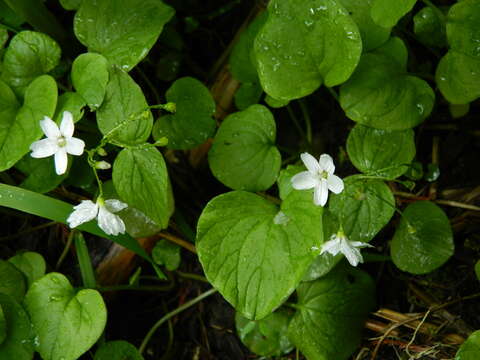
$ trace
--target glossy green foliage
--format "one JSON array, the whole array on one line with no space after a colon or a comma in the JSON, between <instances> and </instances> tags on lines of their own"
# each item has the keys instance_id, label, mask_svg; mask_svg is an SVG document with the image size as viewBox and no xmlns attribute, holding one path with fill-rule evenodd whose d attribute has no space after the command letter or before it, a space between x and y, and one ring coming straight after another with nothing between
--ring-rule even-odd
<instances>
[{"instance_id":1,"label":"glossy green foliage","mask_svg":"<svg viewBox=\"0 0 480 360\"><path fill-rule=\"evenodd\" d=\"M475 274L478 280L480 281L480 260L476 260L478 261L476 262L474 268Z\"/></svg>"},{"instance_id":2,"label":"glossy green foliage","mask_svg":"<svg viewBox=\"0 0 480 360\"><path fill-rule=\"evenodd\" d=\"M83 0L74 20L74 28L75 34L79 41L89 49L87 51L102 54L112 65L116 65L125 71L129 71L146 56L160 34L164 26L174 14L174 10L159 0L125 0L120 4L115 0Z\"/></svg>"},{"instance_id":3,"label":"glossy green foliage","mask_svg":"<svg viewBox=\"0 0 480 360\"><path fill-rule=\"evenodd\" d=\"M13 37L4 55L2 70L2 79L14 90L17 95L23 96L27 87L35 78L52 70L58 65L60 59L61 51L57 43L47 35L38 32L28 31L22 31Z\"/></svg>"},{"instance_id":4,"label":"glossy green foliage","mask_svg":"<svg viewBox=\"0 0 480 360\"><path fill-rule=\"evenodd\" d=\"M405 173L408 169L416 153L413 130L409 129L401 131L394 131L377 129L358 124L351 130L347 140L347 152L353 164L359 171L373 175L390 179L394 179Z\"/></svg>"},{"instance_id":5,"label":"glossy green foliage","mask_svg":"<svg viewBox=\"0 0 480 360\"><path fill-rule=\"evenodd\" d=\"M29 190L41 193L45 193L51 191L61 184L64 179L68 176L67 173L60 176L56 174L55 169L54 160L50 156L49 158L35 159L28 154L15 164L15 167L26 176L19 186Z\"/></svg>"},{"instance_id":6,"label":"glossy green foliage","mask_svg":"<svg viewBox=\"0 0 480 360\"><path fill-rule=\"evenodd\" d=\"M263 319L256 321L250 320L244 317L239 313L236 314L235 319L236 329L239 336L244 345L248 347L253 353L263 356L279 356L288 353L293 349L293 345L288 338L287 333L291 317L291 313L283 309L279 309Z\"/></svg>"},{"instance_id":7,"label":"glossy green foliage","mask_svg":"<svg viewBox=\"0 0 480 360\"><path fill-rule=\"evenodd\" d=\"M144 95L141 89L127 73L120 69L114 68L110 73L110 79L107 85L105 97L102 105L96 112L98 128L104 135L108 135L112 140L131 145L144 143L150 135L153 124L153 117L147 103Z\"/></svg>"},{"instance_id":8,"label":"glossy green foliage","mask_svg":"<svg viewBox=\"0 0 480 360\"><path fill-rule=\"evenodd\" d=\"M480 356L480 330L473 332L461 346L456 355L454 360L477 360Z\"/></svg>"},{"instance_id":9,"label":"glossy green foliage","mask_svg":"<svg viewBox=\"0 0 480 360\"><path fill-rule=\"evenodd\" d=\"M170 271L176 270L179 266L181 261L180 250L179 246L167 240L161 239L155 245L152 251L152 257L155 262L159 265L165 265L165 268Z\"/></svg>"},{"instance_id":10,"label":"glossy green foliage","mask_svg":"<svg viewBox=\"0 0 480 360\"><path fill-rule=\"evenodd\" d=\"M34 80L28 87L25 92L24 101L21 107L11 89L4 83L0 80L0 172L10 168L28 152L31 143L39 139L42 133L39 123L45 116L52 117L57 103L57 87L54 79L47 75L42 75Z\"/></svg>"},{"instance_id":11,"label":"glossy green foliage","mask_svg":"<svg viewBox=\"0 0 480 360\"><path fill-rule=\"evenodd\" d=\"M240 313L250 319L260 319L266 317L292 293L316 255L323 241L321 221L322 208L314 205L308 192L293 191L282 203L280 207L255 194L242 191L233 191L216 197L207 204L198 221L196 245L199 257L207 278L236 309Z\"/></svg>"},{"instance_id":12,"label":"glossy green foliage","mask_svg":"<svg viewBox=\"0 0 480 360\"><path fill-rule=\"evenodd\" d=\"M369 242L390 220L394 213L395 205L393 194L387 185L383 181L372 179L364 179L360 176L352 176L344 179L345 188L343 192L337 195L332 194L329 205L329 209L339 220L342 224L346 235L352 241L358 241Z\"/></svg>"},{"instance_id":13,"label":"glossy green foliage","mask_svg":"<svg viewBox=\"0 0 480 360\"><path fill-rule=\"evenodd\" d=\"M176 110L174 114L169 114L163 115L156 121L153 133L155 139L157 140L163 137L168 137L168 147L172 149L190 149L201 144L213 135L216 124L213 116L216 106L214 101L207 87L197 80L190 77L185 77L177 80L174 83L166 92L166 98L168 102L172 102L176 104Z\"/></svg>"},{"instance_id":14,"label":"glossy green foliage","mask_svg":"<svg viewBox=\"0 0 480 360\"><path fill-rule=\"evenodd\" d=\"M243 111L231 114L223 121L214 139L213 145L209 152L208 159L211 171L216 178L228 187L237 190L259 191L268 189L275 181L281 166L281 155L275 145L276 131L276 125L272 114L267 108L261 105L253 105Z\"/></svg>"},{"instance_id":15,"label":"glossy green foliage","mask_svg":"<svg viewBox=\"0 0 480 360\"><path fill-rule=\"evenodd\" d=\"M340 89L340 103L349 118L364 125L387 130L398 130L411 128L421 123L430 113L433 107L435 96L428 83L421 79L406 73L407 51L403 42L398 38L392 38L386 44L374 51L363 55L357 68L352 76Z\"/></svg>"},{"instance_id":16,"label":"glossy green foliage","mask_svg":"<svg viewBox=\"0 0 480 360\"><path fill-rule=\"evenodd\" d=\"M0 292L0 307L1 307L6 325L6 332L4 340L0 344L0 358L7 360L13 359L18 360L30 360L33 358L34 348L34 341L35 335L28 315L20 304L11 297Z\"/></svg>"},{"instance_id":17,"label":"glossy green foliage","mask_svg":"<svg viewBox=\"0 0 480 360\"><path fill-rule=\"evenodd\" d=\"M378 47L387 41L390 36L391 27L382 27L374 22L371 16L371 10L374 0L364 0L360 1L356 0L339 0L342 4L349 12L359 29L362 40L363 48L363 52L369 51Z\"/></svg>"},{"instance_id":18,"label":"glossy green foliage","mask_svg":"<svg viewBox=\"0 0 480 360\"><path fill-rule=\"evenodd\" d=\"M75 92L65 92L59 96L55 113L53 120L58 124L60 124L63 117L64 111L68 111L72 114L74 122L78 122L83 117L84 113L83 109L86 105L86 101L84 99L79 93Z\"/></svg>"},{"instance_id":19,"label":"glossy green foliage","mask_svg":"<svg viewBox=\"0 0 480 360\"><path fill-rule=\"evenodd\" d=\"M108 67L108 63L106 58L99 54L91 53L86 53L78 56L74 61L72 65L71 76L73 85L79 94L85 99L91 110L95 110L100 106L103 101L109 77Z\"/></svg>"},{"instance_id":20,"label":"glossy green foliage","mask_svg":"<svg viewBox=\"0 0 480 360\"><path fill-rule=\"evenodd\" d=\"M362 51L362 43L357 25L339 0L316 0L299 2L295 0L274 0L269 3L268 11L269 15L267 21L256 37L254 46L257 69L262 86L266 93L272 97L281 100L290 100L303 97L310 94L323 84L330 87L341 84L349 78L357 65Z\"/></svg>"},{"instance_id":21,"label":"glossy green foliage","mask_svg":"<svg viewBox=\"0 0 480 360\"><path fill-rule=\"evenodd\" d=\"M415 15L413 19L414 23L414 32L417 37L424 45L434 47L444 47L446 44L446 33L445 24L443 23L443 19L438 16L440 16L437 11L430 7L427 6L422 9Z\"/></svg>"},{"instance_id":22,"label":"glossy green foliage","mask_svg":"<svg viewBox=\"0 0 480 360\"><path fill-rule=\"evenodd\" d=\"M119 340L120 341L113 341L107 342L100 346L96 352L93 360L143 360L144 358L134 346L128 342Z\"/></svg>"},{"instance_id":23,"label":"glossy green foliage","mask_svg":"<svg viewBox=\"0 0 480 360\"><path fill-rule=\"evenodd\" d=\"M26 279L23 273L14 265L10 262L4 260L0 260L0 293L8 295L12 297L16 302L21 302L25 294L26 290Z\"/></svg>"},{"instance_id":24,"label":"glossy green foliage","mask_svg":"<svg viewBox=\"0 0 480 360\"><path fill-rule=\"evenodd\" d=\"M438 206L431 202L427 201L418 201L409 205L404 211L401 219L391 243L391 256L394 263L400 269L415 274L423 274L428 273L436 269L445 263L452 255L454 251L454 247L452 230L448 218L442 210Z\"/></svg>"},{"instance_id":25,"label":"glossy green foliage","mask_svg":"<svg viewBox=\"0 0 480 360\"><path fill-rule=\"evenodd\" d=\"M86 289L76 292L66 277L58 273L49 273L33 283L26 295L24 303L38 338L36 349L44 360L75 360L92 346L98 339L102 333L105 326L107 313L102 297L96 290Z\"/></svg>"},{"instance_id":26,"label":"glossy green foliage","mask_svg":"<svg viewBox=\"0 0 480 360\"><path fill-rule=\"evenodd\" d=\"M296 305L298 309L289 326L289 337L296 347L310 360L347 360L352 354L360 342L365 320L375 304L375 284L368 274L350 267L337 269L320 279L315 281L302 283L297 289L298 300Z\"/></svg>"},{"instance_id":27,"label":"glossy green foliage","mask_svg":"<svg viewBox=\"0 0 480 360\"><path fill-rule=\"evenodd\" d=\"M464 104L472 101L480 97L480 29L478 25L480 22L480 3L476 0L466 0L457 3L451 7L448 13L446 29L449 48L448 53L441 59L436 72L436 78L438 86L442 94L450 103L457 104Z\"/></svg>"},{"instance_id":28,"label":"glossy green foliage","mask_svg":"<svg viewBox=\"0 0 480 360\"><path fill-rule=\"evenodd\" d=\"M174 209L173 196L165 162L161 153L156 149L152 147L144 148L129 148L122 150L116 158L113 167L112 179L116 190L121 199L131 206L141 211L158 225L162 228L166 228L170 217Z\"/></svg>"},{"instance_id":29,"label":"glossy green foliage","mask_svg":"<svg viewBox=\"0 0 480 360\"><path fill-rule=\"evenodd\" d=\"M4 342L7 336L7 325L5 315L1 305L0 303L0 345Z\"/></svg>"},{"instance_id":30,"label":"glossy green foliage","mask_svg":"<svg viewBox=\"0 0 480 360\"><path fill-rule=\"evenodd\" d=\"M374 22L379 25L386 28L390 28L397 24L398 21L413 8L417 0L397 0L393 1L389 0L373 0L373 3L371 11L371 16Z\"/></svg>"},{"instance_id":31,"label":"glossy green foliage","mask_svg":"<svg viewBox=\"0 0 480 360\"><path fill-rule=\"evenodd\" d=\"M38 253L28 251L19 253L7 260L11 263L19 270L21 271L27 280L28 287L30 287L32 283L44 275L46 270L46 264L44 259L42 255Z\"/></svg>"}]
</instances>

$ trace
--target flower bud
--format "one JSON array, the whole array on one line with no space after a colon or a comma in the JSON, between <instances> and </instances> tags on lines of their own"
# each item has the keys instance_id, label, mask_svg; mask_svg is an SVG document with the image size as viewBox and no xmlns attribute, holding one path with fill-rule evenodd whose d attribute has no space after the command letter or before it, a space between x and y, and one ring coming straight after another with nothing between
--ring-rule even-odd
<instances>
[{"instance_id":1,"label":"flower bud","mask_svg":"<svg viewBox=\"0 0 480 360\"><path fill-rule=\"evenodd\" d=\"M176 111L176 104L172 102L169 102L165 104L163 108L167 111L173 113L177 112Z\"/></svg>"},{"instance_id":2,"label":"flower bud","mask_svg":"<svg viewBox=\"0 0 480 360\"><path fill-rule=\"evenodd\" d=\"M107 153L104 148L98 148L97 151L98 155L102 156L106 156L107 154Z\"/></svg>"},{"instance_id":3,"label":"flower bud","mask_svg":"<svg viewBox=\"0 0 480 360\"><path fill-rule=\"evenodd\" d=\"M98 169L102 170L106 170L111 168L111 164L105 161L98 161L96 162L95 163L95 168Z\"/></svg>"}]
</instances>

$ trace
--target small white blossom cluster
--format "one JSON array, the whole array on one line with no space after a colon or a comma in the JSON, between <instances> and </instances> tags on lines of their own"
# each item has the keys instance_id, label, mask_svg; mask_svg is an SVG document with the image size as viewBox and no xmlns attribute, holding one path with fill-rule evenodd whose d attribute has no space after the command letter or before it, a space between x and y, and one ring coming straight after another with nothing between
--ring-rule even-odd
<instances>
[{"instance_id":1,"label":"small white blossom cluster","mask_svg":"<svg viewBox=\"0 0 480 360\"><path fill-rule=\"evenodd\" d=\"M85 145L83 140L73 137L74 129L73 115L68 111L64 111L60 127L50 118L46 116L40 122L40 126L46 137L31 144L30 149L32 151L31 156L35 158L43 158L54 155L55 168L57 175L61 175L66 172L68 165L68 154L79 156L83 154ZM126 208L127 204L115 199L104 200L100 196L95 203L89 200L83 200L79 205L75 206L67 221L70 227L74 228L84 223L92 220L96 218L99 226L106 234L113 235L117 235L125 232L125 225L121 218L115 213ZM99 169L108 169L110 164L104 161L96 162L95 168Z\"/></svg>"},{"instance_id":2,"label":"small white blossom cluster","mask_svg":"<svg viewBox=\"0 0 480 360\"><path fill-rule=\"evenodd\" d=\"M337 195L344 190L344 185L343 180L334 174L335 168L332 157L327 154L322 154L318 161L308 153L301 153L301 159L308 170L299 173L292 177L291 181L293 189L300 190L314 189L313 197L313 201L315 205L324 207L327 202L329 190ZM323 244L321 250L320 254L329 253L334 256L341 252L344 255L352 266L356 266L364 261L359 249L372 246L363 242L351 241L345 236L344 232L340 229L337 234L333 234L330 240Z\"/></svg>"}]
</instances>

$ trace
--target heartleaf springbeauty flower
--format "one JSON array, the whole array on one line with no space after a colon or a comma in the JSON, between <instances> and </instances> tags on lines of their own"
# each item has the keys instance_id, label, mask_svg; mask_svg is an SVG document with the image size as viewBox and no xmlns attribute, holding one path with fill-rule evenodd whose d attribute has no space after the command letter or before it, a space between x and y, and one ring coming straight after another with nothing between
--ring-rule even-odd
<instances>
[{"instance_id":1,"label":"heartleaf springbeauty flower","mask_svg":"<svg viewBox=\"0 0 480 360\"><path fill-rule=\"evenodd\" d=\"M329 253L334 256L341 252L344 255L352 266L356 266L360 263L363 263L363 258L360 252L359 248L370 247L374 247L364 242L354 241L350 241L341 229L337 234L333 234L330 239L330 240L323 244L320 254Z\"/></svg>"},{"instance_id":2,"label":"heartleaf springbeauty flower","mask_svg":"<svg viewBox=\"0 0 480 360\"><path fill-rule=\"evenodd\" d=\"M120 216L113 214L124 209L129 205L115 199L104 200L100 196L94 204L91 200L84 200L78 205L74 207L74 211L70 215L67 220L71 228L74 228L97 217L99 227L107 234L112 235L117 235L125 232L125 225Z\"/></svg>"},{"instance_id":3,"label":"heartleaf springbeauty flower","mask_svg":"<svg viewBox=\"0 0 480 360\"><path fill-rule=\"evenodd\" d=\"M330 155L326 154L322 154L318 162L313 156L308 153L302 153L300 157L308 170L295 175L291 180L293 188L298 190L302 190L314 188L314 203L320 206L324 206L328 199L328 189L336 194L343 192L344 186L343 180L333 174L335 170L335 166Z\"/></svg>"},{"instance_id":4,"label":"heartleaf springbeauty flower","mask_svg":"<svg viewBox=\"0 0 480 360\"><path fill-rule=\"evenodd\" d=\"M61 123L59 128L53 120L46 116L40 122L40 126L46 137L47 138L31 143L30 150L32 151L31 156L35 158L42 158L54 155L56 174L61 175L66 172L68 161L67 153L73 155L79 156L83 153L85 144L83 140L73 137L74 129L73 115L68 111L64 111Z\"/></svg>"}]
</instances>

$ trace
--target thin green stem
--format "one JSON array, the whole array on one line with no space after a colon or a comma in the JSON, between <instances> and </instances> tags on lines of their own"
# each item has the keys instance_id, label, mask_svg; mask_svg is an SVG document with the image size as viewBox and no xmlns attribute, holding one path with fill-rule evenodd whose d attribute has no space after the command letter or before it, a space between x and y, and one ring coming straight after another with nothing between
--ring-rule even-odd
<instances>
[{"instance_id":1,"label":"thin green stem","mask_svg":"<svg viewBox=\"0 0 480 360\"><path fill-rule=\"evenodd\" d=\"M304 131L300 125L298 119L295 114L290 104L289 103L286 107L289 115L297 130L302 138L305 138L306 136L305 132Z\"/></svg>"},{"instance_id":2,"label":"thin green stem","mask_svg":"<svg viewBox=\"0 0 480 360\"><path fill-rule=\"evenodd\" d=\"M34 232L38 230L52 226L59 223L58 222L54 221L50 222L46 223L30 228L27 230L3 237L0 237L0 242L7 240L11 240L17 238L22 237L27 234Z\"/></svg>"},{"instance_id":3,"label":"thin green stem","mask_svg":"<svg viewBox=\"0 0 480 360\"><path fill-rule=\"evenodd\" d=\"M116 286L111 286L97 287L97 290L101 292L126 291L124 290L131 291L146 291L151 292L164 291L168 291L172 289L173 287L172 285L160 286L151 285L147 286L125 285L114 285Z\"/></svg>"},{"instance_id":4,"label":"thin green stem","mask_svg":"<svg viewBox=\"0 0 480 360\"><path fill-rule=\"evenodd\" d=\"M92 264L91 260L85 240L81 232L73 230L74 236L74 242L77 254L77 257L80 269L82 280L85 287L92 289L96 288L96 284L95 273Z\"/></svg>"},{"instance_id":5,"label":"thin green stem","mask_svg":"<svg viewBox=\"0 0 480 360\"><path fill-rule=\"evenodd\" d=\"M176 271L177 275L178 275L183 278L195 280L207 283L209 283L209 281L203 276L197 274L181 272L182 271Z\"/></svg>"},{"instance_id":6,"label":"thin green stem","mask_svg":"<svg viewBox=\"0 0 480 360\"><path fill-rule=\"evenodd\" d=\"M150 80L139 66L138 66L135 68L137 72L138 72L142 79L145 82L152 92L155 98L156 103L160 103L160 96L157 90Z\"/></svg>"},{"instance_id":7,"label":"thin green stem","mask_svg":"<svg viewBox=\"0 0 480 360\"><path fill-rule=\"evenodd\" d=\"M305 121L306 131L306 138L308 143L312 145L312 135L311 118L308 109L307 105L304 99L300 99L299 102L300 107Z\"/></svg>"},{"instance_id":8,"label":"thin green stem","mask_svg":"<svg viewBox=\"0 0 480 360\"><path fill-rule=\"evenodd\" d=\"M69 235L67 239L67 242L62 253L59 258L56 264L55 269L58 270L63 262L72 244L74 235L74 234L73 230Z\"/></svg>"},{"instance_id":9,"label":"thin green stem","mask_svg":"<svg viewBox=\"0 0 480 360\"><path fill-rule=\"evenodd\" d=\"M161 319L157 321L154 325L149 331L143 340L139 348L140 355L144 352L148 343L155 332L161 325L174 316L178 314L196 304L205 298L217 292L213 287L212 289L208 290L197 297L187 302L181 306L165 315Z\"/></svg>"},{"instance_id":10,"label":"thin green stem","mask_svg":"<svg viewBox=\"0 0 480 360\"><path fill-rule=\"evenodd\" d=\"M335 99L339 104L340 100L339 102L339 96L335 91L334 89L330 87L326 87L328 91Z\"/></svg>"}]
</instances>

